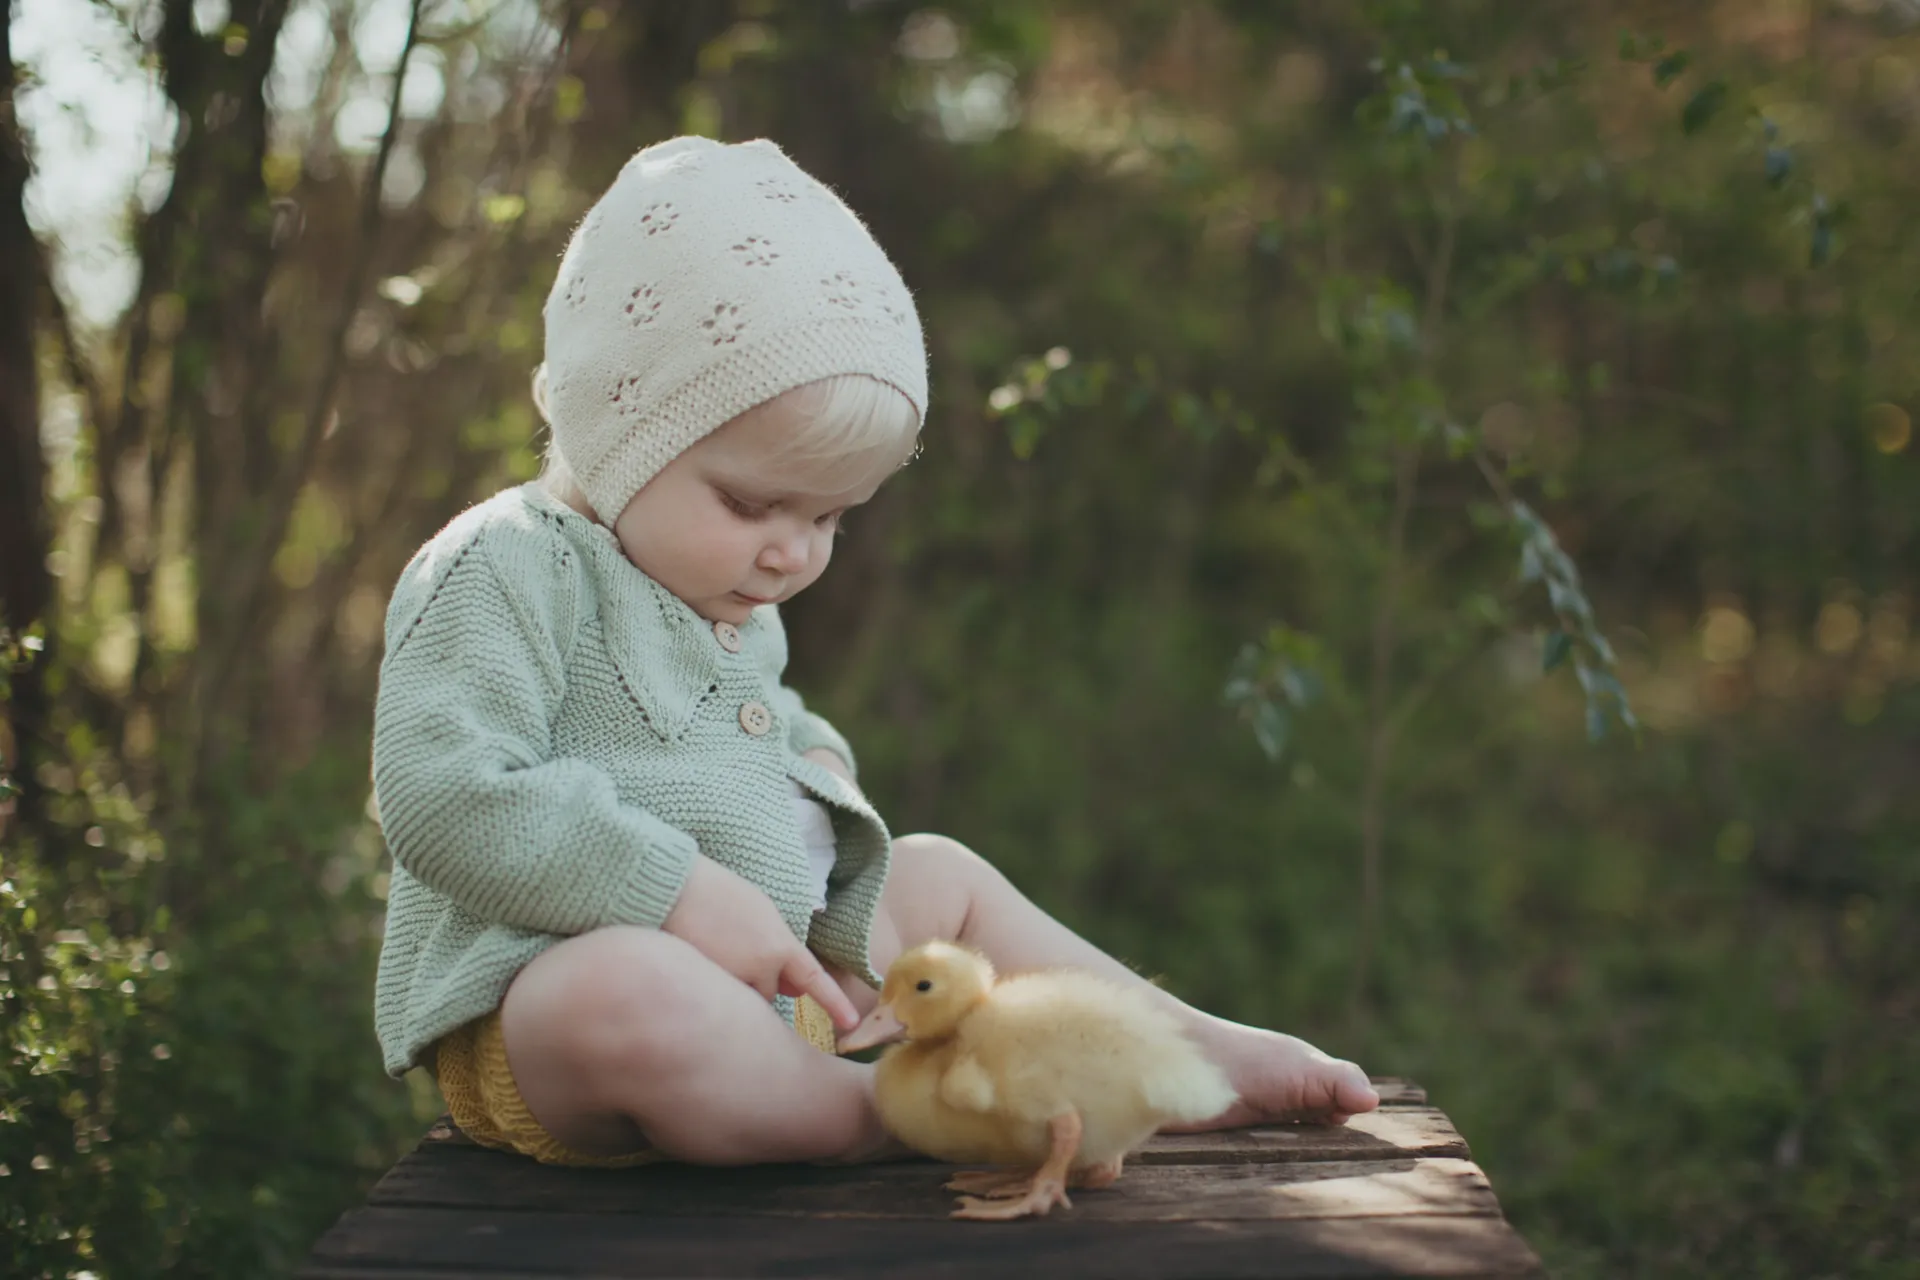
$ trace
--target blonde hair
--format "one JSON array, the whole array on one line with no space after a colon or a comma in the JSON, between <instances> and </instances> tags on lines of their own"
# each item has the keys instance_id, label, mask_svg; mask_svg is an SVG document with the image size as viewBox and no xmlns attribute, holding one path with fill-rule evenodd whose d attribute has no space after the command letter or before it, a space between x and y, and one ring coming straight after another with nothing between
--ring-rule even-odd
<instances>
[{"instance_id":1,"label":"blonde hair","mask_svg":"<svg viewBox=\"0 0 1920 1280\"><path fill-rule=\"evenodd\" d=\"M891 384L865 374L842 374L807 383L783 393L797 411L796 424L781 457L803 464L824 462L897 445L918 435L921 420L912 400ZM532 376L532 396L543 419L549 424L549 443L537 482L552 496L587 515L592 509L558 448L552 433L546 391L546 368L543 363ZM609 522L620 513L600 513L600 519Z\"/></svg>"},{"instance_id":2,"label":"blonde hair","mask_svg":"<svg viewBox=\"0 0 1920 1280\"><path fill-rule=\"evenodd\" d=\"M783 457L810 462L832 460L875 450L892 448L918 434L920 418L911 400L893 385L865 374L844 374L808 383L784 393L799 417L797 427L787 440Z\"/></svg>"}]
</instances>

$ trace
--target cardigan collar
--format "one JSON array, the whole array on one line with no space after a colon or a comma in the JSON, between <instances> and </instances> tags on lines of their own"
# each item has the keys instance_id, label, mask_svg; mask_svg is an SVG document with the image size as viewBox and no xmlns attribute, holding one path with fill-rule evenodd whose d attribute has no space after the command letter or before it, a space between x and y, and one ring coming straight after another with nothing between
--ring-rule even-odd
<instances>
[{"instance_id":1,"label":"cardigan collar","mask_svg":"<svg viewBox=\"0 0 1920 1280\"><path fill-rule=\"evenodd\" d=\"M733 664L752 659L767 623L758 608L738 630L747 643L737 655L728 651L717 639L714 625L628 559L612 530L560 501L534 481L521 486L521 496L578 549L596 585L596 612L609 652L646 712L653 731L667 740L683 735L701 704L716 692L722 674Z\"/></svg>"}]
</instances>

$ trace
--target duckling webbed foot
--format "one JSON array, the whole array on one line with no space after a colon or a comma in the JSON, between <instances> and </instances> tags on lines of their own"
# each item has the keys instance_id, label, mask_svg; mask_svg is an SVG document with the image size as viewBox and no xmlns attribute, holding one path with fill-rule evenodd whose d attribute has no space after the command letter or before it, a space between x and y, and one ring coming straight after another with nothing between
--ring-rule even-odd
<instances>
[{"instance_id":1,"label":"duckling webbed foot","mask_svg":"<svg viewBox=\"0 0 1920 1280\"><path fill-rule=\"evenodd\" d=\"M1004 1192L996 1190L989 1192L994 1198L986 1199L968 1195L962 1197L952 1217L975 1220L1008 1220L1031 1215L1044 1217L1056 1203L1068 1208L1073 1207L1066 1193L1066 1178L1082 1134L1082 1124L1078 1113L1070 1111L1050 1120L1051 1151L1042 1166L1021 1184L1017 1180Z\"/></svg>"},{"instance_id":2,"label":"duckling webbed foot","mask_svg":"<svg viewBox=\"0 0 1920 1280\"><path fill-rule=\"evenodd\" d=\"M960 1197L959 1206L951 1216L955 1218L986 1221L1009 1220L1031 1215L1044 1217L1056 1203L1068 1208L1072 1207L1062 1179L1036 1174L1028 1178L1024 1178L1007 1190L990 1193L995 1197L990 1199L968 1195Z\"/></svg>"},{"instance_id":3,"label":"duckling webbed foot","mask_svg":"<svg viewBox=\"0 0 1920 1280\"><path fill-rule=\"evenodd\" d=\"M945 1189L993 1199L1025 1195L1033 1183L1033 1175L1001 1169L964 1171L956 1174L944 1184Z\"/></svg>"}]
</instances>

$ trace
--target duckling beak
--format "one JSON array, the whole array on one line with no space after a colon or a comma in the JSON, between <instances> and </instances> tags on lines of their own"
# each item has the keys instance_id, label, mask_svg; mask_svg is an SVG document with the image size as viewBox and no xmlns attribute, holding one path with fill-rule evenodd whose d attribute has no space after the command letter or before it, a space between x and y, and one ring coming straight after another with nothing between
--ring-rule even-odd
<instances>
[{"instance_id":1,"label":"duckling beak","mask_svg":"<svg viewBox=\"0 0 1920 1280\"><path fill-rule=\"evenodd\" d=\"M882 1003L877 1005L857 1026L838 1040L838 1052L844 1054L884 1044L899 1038L905 1034L907 1028L894 1014L889 1004Z\"/></svg>"}]
</instances>

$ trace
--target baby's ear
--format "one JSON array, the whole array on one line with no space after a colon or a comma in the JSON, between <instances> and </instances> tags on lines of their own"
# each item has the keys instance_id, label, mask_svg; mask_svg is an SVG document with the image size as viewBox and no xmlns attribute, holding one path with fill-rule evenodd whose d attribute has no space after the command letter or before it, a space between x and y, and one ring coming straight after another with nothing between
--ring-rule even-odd
<instances>
[{"instance_id":1,"label":"baby's ear","mask_svg":"<svg viewBox=\"0 0 1920 1280\"><path fill-rule=\"evenodd\" d=\"M531 396L543 421L551 427L551 416L549 410L547 394L547 365L543 362L533 370L530 382Z\"/></svg>"}]
</instances>

